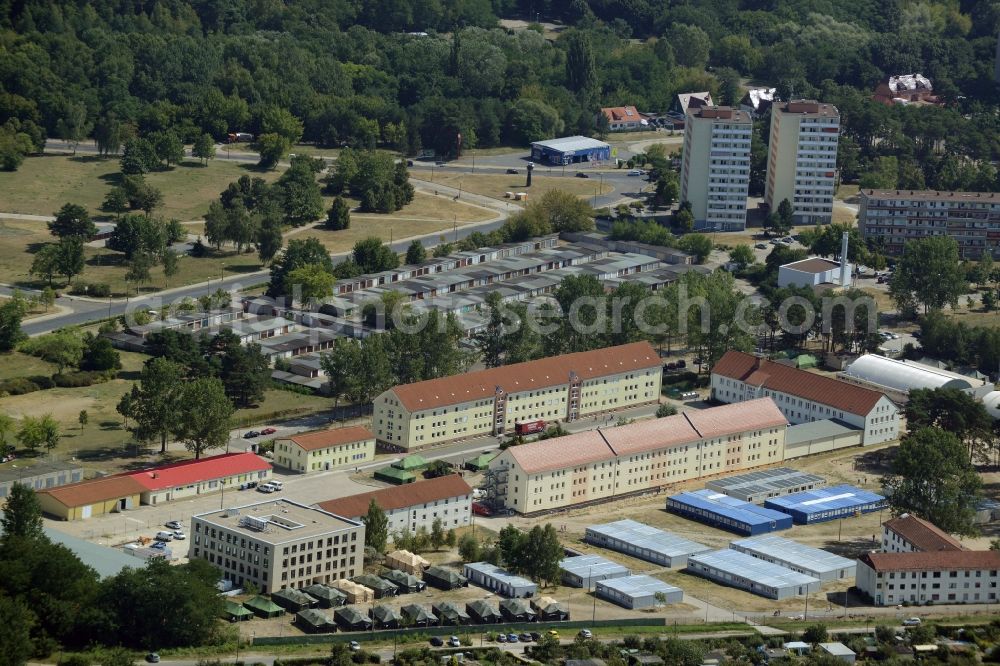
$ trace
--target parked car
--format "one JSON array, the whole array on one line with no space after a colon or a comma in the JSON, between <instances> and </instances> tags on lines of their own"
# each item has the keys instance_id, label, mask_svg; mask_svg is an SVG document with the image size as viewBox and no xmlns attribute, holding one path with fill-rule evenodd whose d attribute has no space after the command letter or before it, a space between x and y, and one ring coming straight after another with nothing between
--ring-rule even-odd
<instances>
[{"instance_id":1,"label":"parked car","mask_svg":"<svg viewBox=\"0 0 1000 666\"><path fill-rule=\"evenodd\" d=\"M165 527L169 528L173 530L178 530L182 528L182 524L176 520L172 520L165 523Z\"/></svg>"},{"instance_id":2,"label":"parked car","mask_svg":"<svg viewBox=\"0 0 1000 666\"><path fill-rule=\"evenodd\" d=\"M922 623L922 619L919 617L911 617L906 619L902 622L903 626L920 626Z\"/></svg>"},{"instance_id":3,"label":"parked car","mask_svg":"<svg viewBox=\"0 0 1000 666\"><path fill-rule=\"evenodd\" d=\"M173 531L173 538L176 540L186 540L186 536L184 532L180 530L177 530Z\"/></svg>"},{"instance_id":4,"label":"parked car","mask_svg":"<svg viewBox=\"0 0 1000 666\"><path fill-rule=\"evenodd\" d=\"M560 637L559 633L556 629L551 629L547 632L550 637L557 639L561 638Z\"/></svg>"},{"instance_id":5,"label":"parked car","mask_svg":"<svg viewBox=\"0 0 1000 666\"><path fill-rule=\"evenodd\" d=\"M519 641L518 635L514 633L511 633L507 634L507 642L510 643L518 643Z\"/></svg>"},{"instance_id":6,"label":"parked car","mask_svg":"<svg viewBox=\"0 0 1000 666\"><path fill-rule=\"evenodd\" d=\"M593 636L592 632L588 629L582 629L579 631L579 635L581 638L588 639L592 638Z\"/></svg>"},{"instance_id":7,"label":"parked car","mask_svg":"<svg viewBox=\"0 0 1000 666\"><path fill-rule=\"evenodd\" d=\"M352 641L349 643L349 647L350 651L359 651L361 648L360 644L356 641Z\"/></svg>"},{"instance_id":8,"label":"parked car","mask_svg":"<svg viewBox=\"0 0 1000 666\"><path fill-rule=\"evenodd\" d=\"M574 175L578 178L586 178L584 179L591 177L586 173L582 172L578 172Z\"/></svg>"},{"instance_id":9,"label":"parked car","mask_svg":"<svg viewBox=\"0 0 1000 666\"><path fill-rule=\"evenodd\" d=\"M643 171L634 169L627 172L628 177L629 176L639 176L643 175Z\"/></svg>"},{"instance_id":10,"label":"parked car","mask_svg":"<svg viewBox=\"0 0 1000 666\"><path fill-rule=\"evenodd\" d=\"M436 647L440 647L444 645L443 641L439 636L434 636L430 638L430 645Z\"/></svg>"},{"instance_id":11,"label":"parked car","mask_svg":"<svg viewBox=\"0 0 1000 666\"><path fill-rule=\"evenodd\" d=\"M492 516L492 511L485 505L479 502L472 502L472 510L475 515L483 516L488 517Z\"/></svg>"},{"instance_id":12,"label":"parked car","mask_svg":"<svg viewBox=\"0 0 1000 666\"><path fill-rule=\"evenodd\" d=\"M681 359L676 362L676 366L679 370L680 369L686 368L686 361L683 359Z\"/></svg>"},{"instance_id":13,"label":"parked car","mask_svg":"<svg viewBox=\"0 0 1000 666\"><path fill-rule=\"evenodd\" d=\"M437 167L441 167L445 166L445 162L441 161L438 161L435 163Z\"/></svg>"},{"instance_id":14,"label":"parked car","mask_svg":"<svg viewBox=\"0 0 1000 666\"><path fill-rule=\"evenodd\" d=\"M524 632L519 635L519 640L522 642L531 642L532 638L530 633Z\"/></svg>"},{"instance_id":15,"label":"parked car","mask_svg":"<svg viewBox=\"0 0 1000 666\"><path fill-rule=\"evenodd\" d=\"M274 492L275 490L271 485L267 484L262 484L257 487L257 491L262 493L269 494Z\"/></svg>"},{"instance_id":16,"label":"parked car","mask_svg":"<svg viewBox=\"0 0 1000 666\"><path fill-rule=\"evenodd\" d=\"M160 531L155 536L155 541L167 542L172 541L174 537L172 532Z\"/></svg>"},{"instance_id":17,"label":"parked car","mask_svg":"<svg viewBox=\"0 0 1000 666\"><path fill-rule=\"evenodd\" d=\"M673 371L677 369L677 365L676 362L672 362L665 364L663 367L664 371Z\"/></svg>"},{"instance_id":18,"label":"parked car","mask_svg":"<svg viewBox=\"0 0 1000 666\"><path fill-rule=\"evenodd\" d=\"M767 245L764 243L758 243L755 245L756 249L760 249L762 250L767 249Z\"/></svg>"},{"instance_id":19,"label":"parked car","mask_svg":"<svg viewBox=\"0 0 1000 666\"><path fill-rule=\"evenodd\" d=\"M461 647L461 641L457 635L452 635L447 642L450 647Z\"/></svg>"},{"instance_id":20,"label":"parked car","mask_svg":"<svg viewBox=\"0 0 1000 666\"><path fill-rule=\"evenodd\" d=\"M160 663L160 657L156 652L151 652L146 655L145 660L150 663Z\"/></svg>"},{"instance_id":21,"label":"parked car","mask_svg":"<svg viewBox=\"0 0 1000 666\"><path fill-rule=\"evenodd\" d=\"M537 641L540 639L541 635L539 632L531 632L530 635L533 641Z\"/></svg>"},{"instance_id":22,"label":"parked car","mask_svg":"<svg viewBox=\"0 0 1000 666\"><path fill-rule=\"evenodd\" d=\"M263 428L260 432L261 435L270 435L275 433L278 431L274 428L272 427Z\"/></svg>"},{"instance_id":23,"label":"parked car","mask_svg":"<svg viewBox=\"0 0 1000 666\"><path fill-rule=\"evenodd\" d=\"M251 430L244 434L243 437L245 439L252 439L260 436L261 433L259 431Z\"/></svg>"},{"instance_id":24,"label":"parked car","mask_svg":"<svg viewBox=\"0 0 1000 666\"><path fill-rule=\"evenodd\" d=\"M166 543L162 541L155 541L154 543L150 544L149 548L160 550L166 550Z\"/></svg>"},{"instance_id":25,"label":"parked car","mask_svg":"<svg viewBox=\"0 0 1000 666\"><path fill-rule=\"evenodd\" d=\"M256 481L252 481L243 483L239 486L239 490L245 490L254 488L258 485Z\"/></svg>"},{"instance_id":26,"label":"parked car","mask_svg":"<svg viewBox=\"0 0 1000 666\"><path fill-rule=\"evenodd\" d=\"M406 161L407 167L413 167L414 165L413 160L408 160Z\"/></svg>"},{"instance_id":27,"label":"parked car","mask_svg":"<svg viewBox=\"0 0 1000 666\"><path fill-rule=\"evenodd\" d=\"M508 168L506 171L507 174L515 175L518 174L518 170L515 168Z\"/></svg>"},{"instance_id":28,"label":"parked car","mask_svg":"<svg viewBox=\"0 0 1000 666\"><path fill-rule=\"evenodd\" d=\"M496 641L500 643L505 643L507 642L507 638L506 634L500 633L496 636Z\"/></svg>"}]
</instances>

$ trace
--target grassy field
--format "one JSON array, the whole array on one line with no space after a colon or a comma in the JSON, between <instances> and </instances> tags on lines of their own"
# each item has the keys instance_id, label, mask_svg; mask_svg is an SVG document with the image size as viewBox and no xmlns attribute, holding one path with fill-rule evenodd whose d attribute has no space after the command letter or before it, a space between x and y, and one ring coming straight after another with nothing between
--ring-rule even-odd
<instances>
[{"instance_id":1,"label":"grassy field","mask_svg":"<svg viewBox=\"0 0 1000 666\"><path fill-rule=\"evenodd\" d=\"M431 175L422 175L426 181L455 188L461 187L463 191L503 200L505 192L525 192L525 175L478 175L450 173L439 171ZM550 190L559 189L581 197L592 197L596 193L603 194L613 191L613 186L605 182L602 187L597 178L584 179L538 176L534 176L530 190L531 197L536 198Z\"/></svg>"},{"instance_id":2,"label":"grassy field","mask_svg":"<svg viewBox=\"0 0 1000 666\"><path fill-rule=\"evenodd\" d=\"M46 215L51 215L68 201L82 205L94 215L99 215L101 204L106 194L117 183L119 164L117 159L103 159L93 156L46 155L26 159L18 171L0 174L0 212ZM210 202L218 197L228 184L243 175L259 176L269 181L277 180L280 171L261 171L250 166L222 160L213 160L205 167L196 161L188 160L177 166L148 174L145 179L163 192L164 204L156 213L168 219L175 218L184 221L200 218L207 210Z\"/></svg>"},{"instance_id":3,"label":"grassy field","mask_svg":"<svg viewBox=\"0 0 1000 666\"><path fill-rule=\"evenodd\" d=\"M837 189L835 196L836 199L843 200L848 200L858 196L860 186L851 184L841 184Z\"/></svg>"}]
</instances>

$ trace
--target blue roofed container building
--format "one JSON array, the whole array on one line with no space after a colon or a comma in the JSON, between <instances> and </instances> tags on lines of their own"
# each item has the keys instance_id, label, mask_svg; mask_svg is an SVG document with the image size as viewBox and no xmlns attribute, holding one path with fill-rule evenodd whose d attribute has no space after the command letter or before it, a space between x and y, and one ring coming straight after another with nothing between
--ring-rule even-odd
<instances>
[{"instance_id":1,"label":"blue roofed container building","mask_svg":"<svg viewBox=\"0 0 1000 666\"><path fill-rule=\"evenodd\" d=\"M884 509L888 505L885 497L872 492L849 485L837 485L770 499L765 502L765 507L791 515L796 524L809 524L855 516Z\"/></svg>"},{"instance_id":2,"label":"blue roofed container building","mask_svg":"<svg viewBox=\"0 0 1000 666\"><path fill-rule=\"evenodd\" d=\"M566 165L575 163L598 162L606 162L611 160L611 146L605 142L582 136L572 136L535 142L531 144L531 160L547 164L558 165Z\"/></svg>"},{"instance_id":3,"label":"blue roofed container building","mask_svg":"<svg viewBox=\"0 0 1000 666\"><path fill-rule=\"evenodd\" d=\"M789 514L766 507L762 507L707 489L680 493L667 498L666 509L681 516L718 528L737 533L752 536L792 528L793 520Z\"/></svg>"}]
</instances>

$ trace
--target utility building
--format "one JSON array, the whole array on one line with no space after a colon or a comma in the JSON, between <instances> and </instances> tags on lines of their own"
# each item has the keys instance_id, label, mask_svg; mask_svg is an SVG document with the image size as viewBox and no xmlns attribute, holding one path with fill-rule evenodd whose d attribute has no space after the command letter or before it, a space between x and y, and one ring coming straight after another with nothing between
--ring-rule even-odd
<instances>
[{"instance_id":1,"label":"utility building","mask_svg":"<svg viewBox=\"0 0 1000 666\"><path fill-rule=\"evenodd\" d=\"M780 565L826 582L851 578L855 575L856 565L855 561L775 535L764 535L735 541L730 544L730 548L768 562Z\"/></svg>"},{"instance_id":2,"label":"utility building","mask_svg":"<svg viewBox=\"0 0 1000 666\"><path fill-rule=\"evenodd\" d=\"M596 582L595 594L599 597L629 609L640 609L649 608L664 604L674 604L683 602L683 591L660 580L647 575L636 575Z\"/></svg>"},{"instance_id":3,"label":"utility building","mask_svg":"<svg viewBox=\"0 0 1000 666\"><path fill-rule=\"evenodd\" d=\"M817 578L793 571L785 567L765 561L744 553L729 549L714 551L690 557L686 571L723 584L776 600L818 592L821 587L821 581Z\"/></svg>"},{"instance_id":4,"label":"utility building","mask_svg":"<svg viewBox=\"0 0 1000 666\"><path fill-rule=\"evenodd\" d=\"M825 486L827 481L822 477L785 467L777 468L743 473L712 480L706 483L707 489L747 502L756 503L771 498Z\"/></svg>"},{"instance_id":5,"label":"utility building","mask_svg":"<svg viewBox=\"0 0 1000 666\"><path fill-rule=\"evenodd\" d=\"M752 119L748 113L729 107L700 107L687 109L680 181L680 200L690 202L696 228L723 231L742 231L746 225L746 213L750 168L750 152L752 129Z\"/></svg>"},{"instance_id":6,"label":"utility building","mask_svg":"<svg viewBox=\"0 0 1000 666\"><path fill-rule=\"evenodd\" d=\"M765 203L775 212L783 200L788 200L792 207L794 222L798 224L828 223L832 222L832 206L837 167L836 163L840 125L840 114L835 106L811 100L795 100L787 102L777 102L772 105L765 192Z\"/></svg>"},{"instance_id":7,"label":"utility building","mask_svg":"<svg viewBox=\"0 0 1000 666\"><path fill-rule=\"evenodd\" d=\"M611 158L611 148L609 144L588 137L578 136L572 136L536 142L531 144L531 158L535 161L553 165L567 165L577 163L609 162Z\"/></svg>"},{"instance_id":8,"label":"utility building","mask_svg":"<svg viewBox=\"0 0 1000 666\"><path fill-rule=\"evenodd\" d=\"M886 497L847 484L818 489L770 499L765 502L765 507L790 514L796 524L809 524L859 515L884 509L887 505Z\"/></svg>"},{"instance_id":9,"label":"utility building","mask_svg":"<svg viewBox=\"0 0 1000 666\"><path fill-rule=\"evenodd\" d=\"M709 547L670 533L629 519L587 527L585 537L588 543L613 550L666 567L684 567L689 555L710 551Z\"/></svg>"},{"instance_id":10,"label":"utility building","mask_svg":"<svg viewBox=\"0 0 1000 666\"><path fill-rule=\"evenodd\" d=\"M486 562L466 563L463 572L468 581L509 598L520 597L530 597L537 593L538 587L536 583L521 576L512 574L495 565Z\"/></svg>"},{"instance_id":11,"label":"utility building","mask_svg":"<svg viewBox=\"0 0 1000 666\"><path fill-rule=\"evenodd\" d=\"M597 555L585 554L566 558L560 562L560 567L563 572L562 581L569 586L592 589L596 582L616 578L624 577L630 575L627 567Z\"/></svg>"},{"instance_id":12,"label":"utility building","mask_svg":"<svg viewBox=\"0 0 1000 666\"><path fill-rule=\"evenodd\" d=\"M790 515L733 498L707 489L691 492L683 492L668 498L666 502L667 510L699 522L737 533L755 535L791 528L793 521Z\"/></svg>"}]
</instances>

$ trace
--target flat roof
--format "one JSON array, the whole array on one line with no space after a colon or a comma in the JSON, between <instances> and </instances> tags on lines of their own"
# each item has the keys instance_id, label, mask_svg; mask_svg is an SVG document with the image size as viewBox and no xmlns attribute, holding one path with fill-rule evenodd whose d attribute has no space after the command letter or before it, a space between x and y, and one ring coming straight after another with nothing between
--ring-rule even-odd
<instances>
[{"instance_id":1,"label":"flat roof","mask_svg":"<svg viewBox=\"0 0 1000 666\"><path fill-rule=\"evenodd\" d=\"M578 136L572 136L534 142L531 145L558 151L565 152L598 148L611 148L608 143L587 137L576 135Z\"/></svg>"},{"instance_id":2,"label":"flat roof","mask_svg":"<svg viewBox=\"0 0 1000 666\"><path fill-rule=\"evenodd\" d=\"M63 545L70 550L86 565L94 569L102 579L119 574L125 567L140 568L145 567L145 561L124 552L118 549L93 543L51 528L43 526L43 531L46 537L55 544Z\"/></svg>"},{"instance_id":3,"label":"flat roof","mask_svg":"<svg viewBox=\"0 0 1000 666\"><path fill-rule=\"evenodd\" d=\"M776 109L783 113L807 116L824 117L834 117L839 118L840 114L837 108L831 104L821 103L815 100L799 99L786 102L775 102L772 106L772 110Z\"/></svg>"},{"instance_id":4,"label":"flat roof","mask_svg":"<svg viewBox=\"0 0 1000 666\"><path fill-rule=\"evenodd\" d=\"M781 508L810 514L839 509L846 509L856 506L861 506L877 502L884 502L886 498L878 494L846 484L815 489L768 499L766 503L776 505Z\"/></svg>"},{"instance_id":5,"label":"flat roof","mask_svg":"<svg viewBox=\"0 0 1000 666\"><path fill-rule=\"evenodd\" d=\"M837 656L855 656L855 652L842 643L838 642L833 642L831 643L820 643L819 647L830 654Z\"/></svg>"},{"instance_id":6,"label":"flat roof","mask_svg":"<svg viewBox=\"0 0 1000 666\"><path fill-rule=\"evenodd\" d=\"M813 547L779 536L770 534L742 539L731 542L730 548L741 550L755 556L757 554L787 563L801 569L816 573L828 573L855 567L856 561L842 557L821 549Z\"/></svg>"},{"instance_id":7,"label":"flat roof","mask_svg":"<svg viewBox=\"0 0 1000 666\"><path fill-rule=\"evenodd\" d=\"M599 534L607 538L619 541L669 557L679 557L710 550L711 548L674 534L630 519L626 519L606 524L588 526L585 532Z\"/></svg>"},{"instance_id":8,"label":"flat roof","mask_svg":"<svg viewBox=\"0 0 1000 666\"><path fill-rule=\"evenodd\" d=\"M591 554L586 554L567 558L560 561L560 568L565 572L585 578L593 576L607 576L625 574L629 571L627 567L618 563L600 556Z\"/></svg>"},{"instance_id":9,"label":"flat roof","mask_svg":"<svg viewBox=\"0 0 1000 666\"><path fill-rule=\"evenodd\" d=\"M733 520L751 525L769 524L777 520L789 520L789 515L778 511L759 506L707 489L688 492L684 492L671 496L669 500L708 512L729 518Z\"/></svg>"},{"instance_id":10,"label":"flat roof","mask_svg":"<svg viewBox=\"0 0 1000 666\"><path fill-rule=\"evenodd\" d=\"M232 532L245 535L261 541L276 544L322 535L339 530L353 530L362 524L316 508L312 508L284 498L280 498L247 505L197 514L192 517Z\"/></svg>"},{"instance_id":11,"label":"flat roof","mask_svg":"<svg viewBox=\"0 0 1000 666\"><path fill-rule=\"evenodd\" d=\"M14 464L16 468L9 466L0 468L0 482L21 480L26 481L35 477L66 471L82 471L82 466L76 463L72 464L60 461L38 461L28 467L24 462L15 459Z\"/></svg>"},{"instance_id":12,"label":"flat roof","mask_svg":"<svg viewBox=\"0 0 1000 666\"><path fill-rule=\"evenodd\" d=\"M537 587L536 583L524 577L510 573L498 566L487 562L476 562L474 563L467 563L463 566L468 569L489 577L517 588L526 587Z\"/></svg>"},{"instance_id":13,"label":"flat roof","mask_svg":"<svg viewBox=\"0 0 1000 666\"><path fill-rule=\"evenodd\" d=\"M862 429L856 428L838 419L826 419L788 426L785 436L786 447L796 444L812 440L836 437L856 433L863 433Z\"/></svg>"},{"instance_id":14,"label":"flat roof","mask_svg":"<svg viewBox=\"0 0 1000 666\"><path fill-rule=\"evenodd\" d=\"M732 549L723 549L717 551L694 555L689 558L689 566L693 562L745 579L750 579L764 586L775 588L781 588L816 584L821 581L813 577L796 572L783 566L771 563Z\"/></svg>"},{"instance_id":15,"label":"flat roof","mask_svg":"<svg viewBox=\"0 0 1000 666\"><path fill-rule=\"evenodd\" d=\"M806 273L821 273L840 268L841 264L838 262L818 257L811 257L805 259L793 262L781 266L778 268L786 268Z\"/></svg>"},{"instance_id":16,"label":"flat roof","mask_svg":"<svg viewBox=\"0 0 1000 666\"><path fill-rule=\"evenodd\" d=\"M725 493L738 491L742 494L756 494L782 491L788 488L800 487L807 484L826 484L824 477L799 471L788 467L782 467L773 469L762 470L738 474L710 481L708 485L715 489ZM790 426L786 432L786 446L788 442L788 434L794 426Z\"/></svg>"},{"instance_id":17,"label":"flat roof","mask_svg":"<svg viewBox=\"0 0 1000 666\"><path fill-rule=\"evenodd\" d=\"M598 581L597 586L616 591L625 596L636 598L654 595L661 592L667 594L682 592L680 588L670 585L659 579L646 575L635 575Z\"/></svg>"},{"instance_id":18,"label":"flat roof","mask_svg":"<svg viewBox=\"0 0 1000 666\"><path fill-rule=\"evenodd\" d=\"M988 192L939 191L925 190L886 190L862 189L859 193L866 198L920 201L944 201L956 203L982 203L987 204L1000 203L1000 193Z\"/></svg>"}]
</instances>

